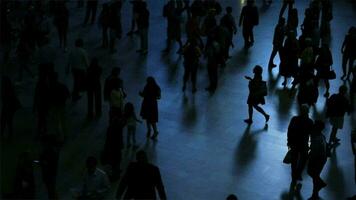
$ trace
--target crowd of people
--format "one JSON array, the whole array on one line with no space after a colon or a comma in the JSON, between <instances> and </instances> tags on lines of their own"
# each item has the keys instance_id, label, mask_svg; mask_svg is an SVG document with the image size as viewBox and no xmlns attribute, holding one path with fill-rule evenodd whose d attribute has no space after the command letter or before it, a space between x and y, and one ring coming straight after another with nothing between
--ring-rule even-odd
<instances>
[{"instance_id":1,"label":"crowd of people","mask_svg":"<svg viewBox=\"0 0 356 200\"><path fill-rule=\"evenodd\" d=\"M73 48L68 49L67 40L69 29L70 12L65 1L50 0L46 1L1 1L1 43L3 47L3 64L8 64L14 51L19 63L18 79L15 84L7 73L2 75L1 94L1 136L9 138L14 136L13 120L17 110L21 109L21 102L14 88L16 84L22 84L24 69L32 78L37 74L29 67L35 57L38 67L33 108L37 121L37 137L41 142L41 152L37 161L41 166L43 181L46 185L49 200L57 198L56 185L58 163L60 151L67 139L66 108L69 100L76 104L85 92L87 96L87 119L99 118L102 114L102 99L110 105L108 126L105 143L99 159L91 156L86 159L87 171L81 188L76 192L75 197L81 199L103 199L110 188L110 182L120 181L116 197L128 199L156 199L156 189L161 200L167 198L158 167L149 163L145 152L141 150L137 151L136 162L131 163L123 174L122 168L122 151L125 143L126 147L137 149L136 138L136 125L142 122L137 115L134 104L125 100L128 94L123 81L120 77L121 67L114 67L102 86L102 67L99 58L90 56L87 52L83 38L76 38ZM356 91L356 70L354 63L356 56L356 27L350 27L342 45L342 79L346 83L340 86L338 93L329 95L330 80L338 78L332 68L333 56L330 50L331 32L330 23L333 19L333 8L331 0L312 0L304 12L304 20L299 20L294 0L283 0L278 19L275 27L270 58L266 67L256 65L253 69L254 77L244 76L248 81L248 117L245 121L249 127L253 122L253 108L262 114L267 125L271 117L262 108L269 90L267 82L263 80L263 70L273 71L277 66L274 61L278 53L280 60L278 68L280 76L284 77L283 88L287 90L290 83L291 96L296 89L300 114L292 118L287 131L291 170L291 188L293 193L298 193L301 187L302 174L308 160L308 174L313 178L313 192L310 199L319 199L319 191L328 185L319 177L327 159L340 143L336 133L343 128L345 115L353 111L353 98ZM224 68L231 57L229 53L234 46L233 39L241 25L245 51L256 43L254 36L254 27L259 25L259 11L253 0L247 0L241 11L238 22L234 19L232 7L227 6L224 11L218 0L169 0L162 9L162 15L167 22L167 44L162 53L171 52L173 42L177 42L179 46L177 53L183 57L184 73L182 91L186 91L187 83L191 82L192 94L198 91L197 83L198 67L202 59L206 59L206 66L209 82L205 89L212 95L218 88L219 69ZM123 37L121 9L124 2L120 0L112 0L102 4L97 0L78 1L78 7L86 6L86 10L83 25L98 23L102 31L102 47L112 54L117 51L116 43ZM159 132L157 126L159 115L158 102L161 97L161 89L154 76L146 78L146 86L138 93L143 98L139 114L142 120L146 122L148 139L157 140ZM140 46L137 52L144 56L149 55L149 43L150 11L145 0L133 0L131 26L126 35L132 37L139 36ZM33 164L28 151L20 154L13 194L9 194L8 198L35 198ZM56 28L59 41L59 47L67 56L66 74L72 74L73 86L71 91L59 79L53 61L57 54L49 48L50 38L50 29L52 25ZM309 116L309 109L315 106L319 99L319 88L322 81L325 85L326 117L332 127L328 142L323 133L326 121L312 120ZM18 23L12 16L16 9L24 9L25 13ZM55 123L55 134L51 133L48 129L50 117ZM110 170L104 172L97 167L99 160L102 165L109 166ZM356 137L352 137L353 150L355 155ZM127 130L126 144L123 137L125 126ZM232 193L226 199L238 199ZM272 1L263 1L267 6L271 5ZM185 29L181 26L185 18ZM100 13L97 17L97 10L101 8Z\"/></svg>"}]
</instances>

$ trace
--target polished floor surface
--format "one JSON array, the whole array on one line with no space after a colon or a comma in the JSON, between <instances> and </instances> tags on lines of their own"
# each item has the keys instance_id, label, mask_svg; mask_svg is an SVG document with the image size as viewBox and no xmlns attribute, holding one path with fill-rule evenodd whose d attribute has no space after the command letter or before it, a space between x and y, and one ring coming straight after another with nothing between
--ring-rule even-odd
<instances>
[{"instance_id":1,"label":"polished floor surface","mask_svg":"<svg viewBox=\"0 0 356 200\"><path fill-rule=\"evenodd\" d=\"M167 194L169 199L224 199L229 193L234 193L244 200L260 200L291 199L288 194L290 181L290 166L281 163L287 150L286 141L286 131L290 118L297 113L295 99L290 97L287 90L283 90L277 69L270 74L264 69L264 78L269 82L269 95L264 109L272 116L269 124L265 127L263 115L255 113L254 122L250 128L243 121L247 116L247 81L242 77L252 74L252 67L257 64L266 67L272 47L271 43L274 27L278 17L281 1L274 1L270 7L262 7L262 0L256 1L260 11L260 25L255 28L255 45L247 51L243 50L242 34L240 27L234 39L235 47L230 53L232 57L225 69L219 72L219 84L217 92L211 96L203 89L208 85L207 72L203 61L198 74L198 91L194 96L188 89L185 95L181 92L183 72L182 59L175 53L178 47L167 55L162 55L161 50L165 48L166 24L162 14L163 1L148 0L150 11L149 52L147 57L138 55L135 51L139 46L137 37L125 37L117 43L117 52L112 55L100 48L101 42L101 31L97 25L83 27L84 9L75 9L75 3L70 2L70 28L68 44L72 45L77 37L83 37L90 57L97 56L104 69L103 79L108 75L112 67L121 66L125 87L128 92L127 100L133 102L138 113L141 100L138 93L144 86L146 77L150 75L155 77L162 90L162 98L159 102L159 136L157 142L145 141L145 125L138 125L137 136L140 148L147 150L151 161L160 167ZM78 103L68 105L67 113L71 131L68 135L68 140L61 151L57 185L60 199L71 199L70 189L79 186L83 174L85 158L90 155L98 156L103 146L109 118L105 114L99 119L91 121L86 120L86 98L82 98ZM35 81L28 77L24 83L16 87L24 108L16 114L16 137L11 141L1 139L1 190L8 193L11 189L17 155L23 150L30 150L35 158L38 153L38 144L35 138L35 118L32 112L32 99ZM353 156L350 145L350 133L356 124L351 115L345 119L345 128L340 132L341 144L327 163L321 176L329 184L320 194L324 200L339 200L356 194L356 186L354 182ZM345 34L351 25L355 25L356 9L349 0L334 1L334 19L332 23L332 40L331 45L334 61L334 68L341 77L341 45ZM60 75L60 80L64 81L71 88L72 78L64 73L67 54L59 50L55 66ZM323 119L325 99L322 95L325 87L321 83L320 96L316 108L310 112L313 119ZM311 178L305 174L301 194L297 199L306 199L311 195L312 187ZM131 16L131 5L126 1L123 8L123 25L125 32L129 29ZM35 167L38 192L38 198L45 199L46 195L39 168ZM243 1L223 0L222 5L231 5L235 16L239 15ZM299 10L299 21L302 22L304 10L309 1L305 0L298 0L296 5ZM124 159L123 168L134 158L134 151L126 148L123 152ZM16 64L2 66L2 72L15 76L17 69ZM338 79L331 81L331 92L335 93L342 82ZM57 49L58 45L56 32L53 28L52 41L53 47ZM329 135L330 128L328 124L324 134ZM112 186L112 195L117 188L117 183ZM104 104L104 114L108 109L108 105ZM280 62L276 56L276 63Z\"/></svg>"}]
</instances>

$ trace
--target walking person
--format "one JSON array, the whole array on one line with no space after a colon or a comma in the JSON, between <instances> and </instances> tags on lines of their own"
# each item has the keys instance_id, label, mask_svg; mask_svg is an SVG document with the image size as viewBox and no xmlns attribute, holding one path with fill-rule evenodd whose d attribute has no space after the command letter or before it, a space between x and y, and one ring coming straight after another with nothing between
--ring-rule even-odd
<instances>
[{"instance_id":1,"label":"walking person","mask_svg":"<svg viewBox=\"0 0 356 200\"><path fill-rule=\"evenodd\" d=\"M201 55L201 51L197 42L195 39L189 39L187 43L183 48L184 64L184 69L183 86L182 90L184 92L186 88L186 84L190 77L192 84L192 91L194 94L197 90L196 86L197 72L199 63L199 59Z\"/></svg>"},{"instance_id":2,"label":"walking person","mask_svg":"<svg viewBox=\"0 0 356 200\"><path fill-rule=\"evenodd\" d=\"M327 160L327 144L326 139L322 132L323 131L325 127L324 122L317 120L316 120L314 124L313 130L311 136L310 142L311 142L309 155L308 168L307 170L309 175L310 175L313 180L313 191L312 196L308 199L311 200L318 200L320 199L319 195L319 191L323 188L326 187L326 183L321 179L320 175Z\"/></svg>"},{"instance_id":3,"label":"walking person","mask_svg":"<svg viewBox=\"0 0 356 200\"><path fill-rule=\"evenodd\" d=\"M112 70L110 75L105 79L104 90L104 100L106 101L110 101L111 94L113 89L114 89L114 86L118 85L121 89L123 92L124 96L126 96L126 95L123 88L123 81L120 77L121 68L117 67L114 67Z\"/></svg>"},{"instance_id":4,"label":"walking person","mask_svg":"<svg viewBox=\"0 0 356 200\"><path fill-rule=\"evenodd\" d=\"M95 110L95 116L100 117L102 112L102 104L101 85L101 81L102 67L99 65L97 57L93 58L87 70L87 86L88 106L88 117L89 119L93 117L94 115L94 108ZM94 103L95 100L95 105Z\"/></svg>"},{"instance_id":5,"label":"walking person","mask_svg":"<svg viewBox=\"0 0 356 200\"><path fill-rule=\"evenodd\" d=\"M86 51L83 47L84 43L82 39L77 39L75 42L75 48L71 50L70 55L69 53L68 63L66 71L68 75L70 71L71 70L73 77L73 86L72 97L72 101L75 102L81 98L80 93L80 92L84 90L85 86L85 74L87 67L88 69L89 63L88 56Z\"/></svg>"},{"instance_id":6,"label":"walking person","mask_svg":"<svg viewBox=\"0 0 356 200\"><path fill-rule=\"evenodd\" d=\"M132 36L133 34L138 32L139 31L135 29L137 26L137 19L138 15L141 11L143 7L145 7L146 2L142 0L131 0L130 2L132 5L132 13L131 26L130 30L127 34L127 36Z\"/></svg>"},{"instance_id":7,"label":"walking person","mask_svg":"<svg viewBox=\"0 0 356 200\"><path fill-rule=\"evenodd\" d=\"M13 122L14 116L16 112L21 106L21 104L16 93L14 86L11 80L8 76L3 75L2 77L1 86L1 103L2 101L1 108L1 137L5 136L5 131L7 127L8 132L8 136L10 139L13 135Z\"/></svg>"},{"instance_id":8,"label":"walking person","mask_svg":"<svg viewBox=\"0 0 356 200\"><path fill-rule=\"evenodd\" d=\"M246 76L245 77L249 82L249 86L248 84L249 89L249 93L247 102L248 106L248 110L249 118L245 120L244 121L249 125L253 123L252 117L253 115L253 107L265 117L265 121L266 123L269 121L270 117L259 105L260 104L265 104L265 100L264 97L267 96L267 87L266 82L262 80L262 74L263 70L261 66L257 65L256 65L253 70L254 76L253 78Z\"/></svg>"},{"instance_id":9,"label":"walking person","mask_svg":"<svg viewBox=\"0 0 356 200\"><path fill-rule=\"evenodd\" d=\"M340 143L340 139L336 137L338 129L342 129L343 128L344 120L345 113L349 113L350 111L350 103L346 96L348 88L344 85L343 85L339 87L339 92L336 94L334 94L327 100L326 105L326 117L329 118L330 123L332 127L332 129L329 140L329 146L332 147Z\"/></svg>"},{"instance_id":10,"label":"walking person","mask_svg":"<svg viewBox=\"0 0 356 200\"><path fill-rule=\"evenodd\" d=\"M116 44L116 39L121 39L122 35L121 13L122 3L122 1L120 0L113 0L115 1L111 1L109 5L109 21L108 26L109 24L109 35L110 37L109 42L110 52L111 54L116 52L115 46Z\"/></svg>"},{"instance_id":11,"label":"walking person","mask_svg":"<svg viewBox=\"0 0 356 200\"><path fill-rule=\"evenodd\" d=\"M242 9L240 17L239 26L241 27L242 24L242 30L244 41L244 47L247 48L253 46L254 41L254 37L253 30L254 26L258 25L259 23L259 15L257 7L254 4L254 0L247 0L247 5L245 5Z\"/></svg>"},{"instance_id":12,"label":"walking person","mask_svg":"<svg viewBox=\"0 0 356 200\"><path fill-rule=\"evenodd\" d=\"M146 55L148 52L148 35L149 23L149 19L150 13L147 7L147 4L144 4L144 5L138 14L137 21L137 25L140 37L140 49L136 52L143 54L141 55Z\"/></svg>"},{"instance_id":13,"label":"walking person","mask_svg":"<svg viewBox=\"0 0 356 200\"><path fill-rule=\"evenodd\" d=\"M229 32L229 42L227 50L227 57L230 58L229 54L229 50L230 46L233 47L234 47L233 40L233 36L236 35L237 31L237 28L235 20L233 16L232 15L232 7L228 6L227 8L226 6L226 14L222 17L220 21L220 25L226 27Z\"/></svg>"},{"instance_id":14,"label":"walking person","mask_svg":"<svg viewBox=\"0 0 356 200\"><path fill-rule=\"evenodd\" d=\"M354 62L356 58L356 27L351 27L348 32L348 33L345 37L344 41L342 45L341 52L343 53L342 62L343 76L340 78L342 79L346 78L348 80L350 77L353 67Z\"/></svg>"},{"instance_id":15,"label":"walking person","mask_svg":"<svg viewBox=\"0 0 356 200\"><path fill-rule=\"evenodd\" d=\"M57 29L59 40L59 44L60 48L63 48L65 52L67 49L67 36L69 21L69 12L66 6L64 1L59 1L55 3L55 7L54 14L53 23Z\"/></svg>"},{"instance_id":16,"label":"walking person","mask_svg":"<svg viewBox=\"0 0 356 200\"><path fill-rule=\"evenodd\" d=\"M305 167L308 155L308 151L309 147L308 142L309 142L309 138L313 129L313 120L310 119L308 115L309 109L305 104L300 107L300 113L298 116L294 116L291 120L288 127L287 140L287 144L291 152L291 167L292 185L291 183L293 189L298 190L301 188L301 183L298 183L298 181L302 181L302 173Z\"/></svg>"},{"instance_id":17,"label":"walking person","mask_svg":"<svg viewBox=\"0 0 356 200\"><path fill-rule=\"evenodd\" d=\"M84 25L86 25L88 23L90 16L91 18L91 24L94 24L96 17L96 13L98 5L98 0L87 0L86 5L86 12L84 21Z\"/></svg>"},{"instance_id":18,"label":"walking person","mask_svg":"<svg viewBox=\"0 0 356 200\"><path fill-rule=\"evenodd\" d=\"M124 194L123 199L157 199L156 190L158 193L158 195L161 200L166 200L167 198L164 186L162 180L159 168L154 165L149 163L147 156L145 152L141 150L136 153L136 162L130 163L124 175L119 184L116 194L116 199L121 199Z\"/></svg>"},{"instance_id":19,"label":"walking person","mask_svg":"<svg viewBox=\"0 0 356 200\"><path fill-rule=\"evenodd\" d=\"M208 42L207 42L205 55L207 58L207 65L209 80L209 86L205 89L208 91L212 94L216 91L218 83L218 68L220 61L221 52L221 48L217 40L215 35L211 35Z\"/></svg>"},{"instance_id":20,"label":"walking person","mask_svg":"<svg viewBox=\"0 0 356 200\"><path fill-rule=\"evenodd\" d=\"M138 147L136 144L136 128L137 122L142 123L142 121L137 118L135 111L134 105L130 102L129 102L125 104L124 113L124 118L126 123L127 129L127 142L126 144L127 148L131 147L131 141L134 149Z\"/></svg>"},{"instance_id":21,"label":"walking person","mask_svg":"<svg viewBox=\"0 0 356 200\"><path fill-rule=\"evenodd\" d=\"M324 94L324 97L328 98L330 94L329 91L330 86L329 79L331 79L334 77L330 77L330 73L332 72L331 65L333 64L333 60L331 52L328 46L329 45L323 44L321 48L320 49L315 62L315 67L317 71L317 77L319 80L323 80L325 84L326 90Z\"/></svg>"},{"instance_id":22,"label":"walking person","mask_svg":"<svg viewBox=\"0 0 356 200\"><path fill-rule=\"evenodd\" d=\"M172 41L177 41L179 45L179 49L177 52L179 55L182 51L183 46L181 38L181 26L182 12L184 11L183 2L172 0L170 0L164 7L163 12L163 16L168 19L167 20L167 45L166 47L163 51L167 53L170 51L171 47Z\"/></svg>"},{"instance_id":23,"label":"walking person","mask_svg":"<svg viewBox=\"0 0 356 200\"><path fill-rule=\"evenodd\" d=\"M110 13L110 8L108 3L104 3L102 7L102 9L99 18L99 23L102 29L102 47L104 48L108 48L109 46L109 36L108 34L110 23L111 18Z\"/></svg>"},{"instance_id":24,"label":"walking person","mask_svg":"<svg viewBox=\"0 0 356 200\"><path fill-rule=\"evenodd\" d=\"M280 53L283 47L283 43L285 38L286 33L285 18L281 17L281 19L280 17L278 23L276 26L274 31L273 42L273 47L271 55L269 61L268 67L270 70L275 67L278 66L274 64L273 60L277 53L279 53L280 56Z\"/></svg>"},{"instance_id":25,"label":"walking person","mask_svg":"<svg viewBox=\"0 0 356 200\"><path fill-rule=\"evenodd\" d=\"M140 95L143 99L140 114L142 118L142 119L146 120L147 130L147 138L149 138L150 137L154 140L157 138L158 134L157 126L158 118L158 106L157 99L158 101L161 97L161 90L160 88L153 77L148 77L146 81L146 84L143 90L139 93ZM151 135L151 126L154 132L152 136L152 138Z\"/></svg>"}]
</instances>

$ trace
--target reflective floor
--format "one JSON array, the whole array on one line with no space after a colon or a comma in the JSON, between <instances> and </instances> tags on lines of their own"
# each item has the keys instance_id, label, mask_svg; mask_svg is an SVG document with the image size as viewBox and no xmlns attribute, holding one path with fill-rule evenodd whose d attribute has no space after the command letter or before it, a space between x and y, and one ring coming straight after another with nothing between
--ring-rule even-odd
<instances>
[{"instance_id":1,"label":"reflective floor","mask_svg":"<svg viewBox=\"0 0 356 200\"><path fill-rule=\"evenodd\" d=\"M160 53L165 48L166 24L162 14L163 1L149 0L148 4L150 9L149 52L147 57L141 56L135 52L139 45L137 37L125 37L117 43L117 52L111 55L105 50L101 49L101 31L97 25L82 27L85 9L75 9L75 3L70 2L70 30L68 43L71 47L77 37L83 37L90 57L97 56L104 69L103 80L110 72L112 67L121 66L125 88L128 94L127 100L133 102L138 113L141 103L141 99L138 94L145 84L145 78L150 75L155 77L162 90L162 97L159 103L159 120L158 127L160 134L157 142L145 141L145 125L138 125L137 138L141 149L147 150L151 161L160 167L167 194L169 199L223 199L230 193L236 194L240 199L255 200L294 199L289 197L290 166L281 163L287 150L286 141L286 131L290 118L297 113L295 100L281 85L282 81L276 69L270 74L264 69L264 79L268 80L269 92L264 108L271 116L269 124L265 126L263 116L255 112L254 122L250 128L243 121L247 116L247 81L242 77L252 74L252 67L257 64L266 67L272 47L272 36L281 5L281 1L274 1L270 7L262 7L262 0L257 1L260 13L260 25L255 28L255 45L246 52L243 48L242 34L240 27L234 39L235 47L230 53L232 57L224 70L219 71L219 85L216 93L212 96L203 89L209 84L204 60L198 72L198 91L194 96L188 89L185 95L181 90L183 74L182 58L175 54L178 47L166 56ZM91 121L86 120L86 96L75 104L69 104L67 112L70 131L67 142L61 150L57 184L60 199L71 199L70 189L80 186L86 156L93 155L98 157L103 148L108 120L107 114L98 119ZM24 106L16 115L16 137L11 141L1 139L1 190L6 193L11 190L17 155L23 150L30 150L34 156L38 155L38 146L34 135L36 122L32 110L33 96L35 80L27 78L24 84L18 85L16 89ZM326 200L336 200L345 198L356 194L356 186L354 182L353 156L350 145L350 133L355 123L351 116L347 116L344 129L340 132L341 144L326 164L321 176L329 184L319 195ZM355 26L356 10L349 1L341 0L334 3L334 18L332 22L332 40L331 45L334 61L334 67L338 77L341 77L341 47L345 34L351 25ZM73 78L64 74L67 54L59 50L55 67L63 81L71 88ZM320 85L318 105L311 112L312 119L324 119L324 84ZM307 199L312 193L312 180L306 173L303 178L303 185L299 199ZM123 8L122 21L125 32L129 29L131 17L131 5L126 1ZM38 198L45 199L47 195L37 166L36 175ZM222 5L232 5L235 17L239 15L243 1L223 0ZM12 64L2 67L1 73L7 73L15 78L17 67L15 57ZM298 0L296 6L299 12L299 21L302 22L304 10L309 1L305 0ZM123 168L134 158L135 152L131 149L125 149L123 153L124 159ZM331 81L331 93L335 93L342 82L338 79ZM54 48L58 47L57 35L54 28L51 42ZM329 123L324 133L329 136L330 128ZM108 112L108 105L103 103L104 113ZM116 191L117 183L112 185L112 194ZM278 55L275 62L279 64Z\"/></svg>"}]
</instances>

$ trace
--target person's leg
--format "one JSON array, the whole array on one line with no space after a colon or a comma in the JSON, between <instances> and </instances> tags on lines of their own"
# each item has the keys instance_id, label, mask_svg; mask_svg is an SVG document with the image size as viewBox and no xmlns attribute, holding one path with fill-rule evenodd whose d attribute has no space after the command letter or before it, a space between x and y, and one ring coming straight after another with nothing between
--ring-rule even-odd
<instances>
[{"instance_id":1,"label":"person's leg","mask_svg":"<svg viewBox=\"0 0 356 200\"><path fill-rule=\"evenodd\" d=\"M245 120L246 123L251 124L253 120L252 121L253 113L253 108L252 104L248 104L248 119Z\"/></svg>"},{"instance_id":2,"label":"person's leg","mask_svg":"<svg viewBox=\"0 0 356 200\"><path fill-rule=\"evenodd\" d=\"M268 121L270 116L259 106L257 105L252 106L259 112L263 115L264 115L266 122Z\"/></svg>"},{"instance_id":3,"label":"person's leg","mask_svg":"<svg viewBox=\"0 0 356 200\"><path fill-rule=\"evenodd\" d=\"M73 80L73 85L72 96L72 100L75 101L79 99L79 73L77 69L73 68L72 70Z\"/></svg>"},{"instance_id":4,"label":"person's leg","mask_svg":"<svg viewBox=\"0 0 356 200\"><path fill-rule=\"evenodd\" d=\"M297 150L292 148L291 151L291 170L292 182L295 182L296 183L298 179L298 168L299 152Z\"/></svg>"},{"instance_id":5,"label":"person's leg","mask_svg":"<svg viewBox=\"0 0 356 200\"><path fill-rule=\"evenodd\" d=\"M244 47L248 47L249 45L249 37L248 28L245 26L243 26L242 31L243 36L244 40Z\"/></svg>"},{"instance_id":6,"label":"person's leg","mask_svg":"<svg viewBox=\"0 0 356 200\"><path fill-rule=\"evenodd\" d=\"M127 135L126 140L127 142L126 141L127 148L131 146L131 136L132 132L131 127L128 126L127 129Z\"/></svg>"},{"instance_id":7,"label":"person's leg","mask_svg":"<svg viewBox=\"0 0 356 200\"><path fill-rule=\"evenodd\" d=\"M276 46L274 44L273 47L270 57L268 66L269 68L270 69L274 67L275 67L275 65L273 61L275 56L276 56L276 55L278 51Z\"/></svg>"},{"instance_id":8,"label":"person's leg","mask_svg":"<svg viewBox=\"0 0 356 200\"><path fill-rule=\"evenodd\" d=\"M254 42L254 35L253 30L254 26L251 26L249 29L249 37L250 41L249 39L250 45L251 46L253 46Z\"/></svg>"},{"instance_id":9,"label":"person's leg","mask_svg":"<svg viewBox=\"0 0 356 200\"><path fill-rule=\"evenodd\" d=\"M330 84L328 79L324 79L325 87L326 87L326 91L324 95L324 97L329 97L329 94Z\"/></svg>"},{"instance_id":10,"label":"person's leg","mask_svg":"<svg viewBox=\"0 0 356 200\"><path fill-rule=\"evenodd\" d=\"M88 102L87 101L88 108L88 112L87 114L88 118L92 118L93 116L93 107L94 91L91 89L93 88L88 88L87 92L87 96Z\"/></svg>"},{"instance_id":11,"label":"person's leg","mask_svg":"<svg viewBox=\"0 0 356 200\"><path fill-rule=\"evenodd\" d=\"M134 148L135 146L136 148L136 128L134 125L132 128L131 135Z\"/></svg>"},{"instance_id":12,"label":"person's leg","mask_svg":"<svg viewBox=\"0 0 356 200\"><path fill-rule=\"evenodd\" d=\"M151 123L154 133L152 137L152 139L153 139L157 138L158 134L157 126L156 123L152 122L154 123Z\"/></svg>"},{"instance_id":13,"label":"person's leg","mask_svg":"<svg viewBox=\"0 0 356 200\"><path fill-rule=\"evenodd\" d=\"M338 128L334 126L333 125L329 140L329 143L330 145L336 142L337 142L336 136Z\"/></svg>"},{"instance_id":14,"label":"person's leg","mask_svg":"<svg viewBox=\"0 0 356 200\"><path fill-rule=\"evenodd\" d=\"M115 48L116 36L116 30L115 30L112 28L109 29L110 39L110 52L113 53L115 52Z\"/></svg>"},{"instance_id":15,"label":"person's leg","mask_svg":"<svg viewBox=\"0 0 356 200\"><path fill-rule=\"evenodd\" d=\"M299 156L299 160L297 170L298 179L301 179L304 168L305 168L308 157L308 149L303 149L305 150L301 150Z\"/></svg>"},{"instance_id":16,"label":"person's leg","mask_svg":"<svg viewBox=\"0 0 356 200\"><path fill-rule=\"evenodd\" d=\"M147 131L147 135L145 135L149 138L151 135L151 126L149 122L148 121L147 119L146 121Z\"/></svg>"},{"instance_id":17,"label":"person's leg","mask_svg":"<svg viewBox=\"0 0 356 200\"><path fill-rule=\"evenodd\" d=\"M185 64L184 69L183 83L183 87L182 89L184 92L186 88L186 84L189 79L190 74L190 70L189 70L190 68L189 63L185 63L184 66Z\"/></svg>"},{"instance_id":18,"label":"person's leg","mask_svg":"<svg viewBox=\"0 0 356 200\"><path fill-rule=\"evenodd\" d=\"M351 74L353 70L353 67L355 59L354 57L350 57L349 59L348 72L347 79L349 79Z\"/></svg>"},{"instance_id":19,"label":"person's leg","mask_svg":"<svg viewBox=\"0 0 356 200\"><path fill-rule=\"evenodd\" d=\"M218 68L217 63L214 63L212 66L212 91L215 91L217 89L218 81Z\"/></svg>"},{"instance_id":20,"label":"person's leg","mask_svg":"<svg viewBox=\"0 0 356 200\"><path fill-rule=\"evenodd\" d=\"M342 66L343 74L341 78L342 79L346 77L347 73L347 62L349 58L347 54L345 53L343 53L342 60Z\"/></svg>"},{"instance_id":21,"label":"person's leg","mask_svg":"<svg viewBox=\"0 0 356 200\"><path fill-rule=\"evenodd\" d=\"M96 116L100 116L102 113L102 104L101 89L101 85L98 85L95 91L95 112Z\"/></svg>"},{"instance_id":22,"label":"person's leg","mask_svg":"<svg viewBox=\"0 0 356 200\"><path fill-rule=\"evenodd\" d=\"M148 30L146 27L143 32L144 33L143 38L143 48L146 52L148 49Z\"/></svg>"},{"instance_id":23,"label":"person's leg","mask_svg":"<svg viewBox=\"0 0 356 200\"><path fill-rule=\"evenodd\" d=\"M191 67L191 77L192 87L192 91L193 93L196 92L197 88L196 90L196 81L197 77L198 63L193 63Z\"/></svg>"}]
</instances>

